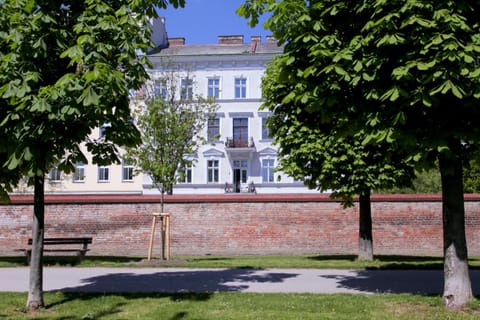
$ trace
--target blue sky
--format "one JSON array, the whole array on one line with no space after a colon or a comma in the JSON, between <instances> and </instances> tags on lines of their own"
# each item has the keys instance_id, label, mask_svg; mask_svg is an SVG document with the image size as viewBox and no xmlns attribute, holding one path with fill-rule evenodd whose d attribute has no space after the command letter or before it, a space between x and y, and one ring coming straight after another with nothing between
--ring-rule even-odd
<instances>
[{"instance_id":1,"label":"blue sky","mask_svg":"<svg viewBox=\"0 0 480 320\"><path fill-rule=\"evenodd\" d=\"M175 9L171 7L164 10L159 10L159 15L166 17L166 28L168 37L184 37L186 40L186 44L196 44L217 43L217 36L222 35L244 35L244 42L249 43L251 35L258 35L262 36L262 41L265 41L265 36L272 33L264 29L261 22L255 29L248 26L246 19L237 15L235 11L243 2L243 0L187 0L184 8Z\"/></svg>"}]
</instances>

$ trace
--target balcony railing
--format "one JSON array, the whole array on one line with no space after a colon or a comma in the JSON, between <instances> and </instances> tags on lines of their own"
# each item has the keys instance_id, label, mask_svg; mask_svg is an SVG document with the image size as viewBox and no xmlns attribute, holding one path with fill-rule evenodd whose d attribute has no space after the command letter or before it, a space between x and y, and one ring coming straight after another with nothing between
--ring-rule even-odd
<instances>
[{"instance_id":1,"label":"balcony railing","mask_svg":"<svg viewBox=\"0 0 480 320\"><path fill-rule=\"evenodd\" d=\"M256 193L256 189L254 183L252 182L248 183L230 183L226 182L225 185L225 193Z\"/></svg>"},{"instance_id":2,"label":"balcony railing","mask_svg":"<svg viewBox=\"0 0 480 320\"><path fill-rule=\"evenodd\" d=\"M248 139L236 139L229 137L227 137L225 142L225 146L228 148L251 148L255 147L253 137L251 137Z\"/></svg>"}]
</instances>

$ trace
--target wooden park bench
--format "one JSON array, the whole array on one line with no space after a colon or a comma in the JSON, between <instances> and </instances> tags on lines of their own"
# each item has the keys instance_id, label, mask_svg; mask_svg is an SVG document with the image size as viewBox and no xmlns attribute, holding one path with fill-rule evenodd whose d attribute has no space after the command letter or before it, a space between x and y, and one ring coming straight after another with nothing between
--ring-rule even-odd
<instances>
[{"instance_id":1,"label":"wooden park bench","mask_svg":"<svg viewBox=\"0 0 480 320\"><path fill-rule=\"evenodd\" d=\"M88 250L88 244L92 243L92 237L62 237L60 238L44 238L43 244L44 248L43 249L44 253L47 252L54 252L58 253L65 252L75 252L79 258L83 258ZM23 249L18 249L18 251L23 251L27 258L27 262L30 262L31 253L32 249L30 247ZM28 246L32 246L32 239L28 239ZM55 247L54 249L49 246L60 246L62 244L64 248ZM81 245L81 248L74 248L75 245Z\"/></svg>"}]
</instances>

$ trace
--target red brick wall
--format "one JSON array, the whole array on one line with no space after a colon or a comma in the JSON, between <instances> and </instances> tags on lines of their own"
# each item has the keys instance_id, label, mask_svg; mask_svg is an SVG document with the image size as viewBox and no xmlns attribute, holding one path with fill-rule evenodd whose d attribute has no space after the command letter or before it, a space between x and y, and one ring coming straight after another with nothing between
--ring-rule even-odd
<instances>
[{"instance_id":1,"label":"red brick wall","mask_svg":"<svg viewBox=\"0 0 480 320\"><path fill-rule=\"evenodd\" d=\"M326 195L228 195L196 196L175 195L166 197L166 212L171 213L171 255L297 254L354 254L357 248L358 220L358 206L344 210L339 202L330 200ZM148 196L122 196L95 195L89 196L46 196L46 236L93 236L90 255L120 255L143 256L147 254L152 218L150 214L159 210L158 197ZM442 242L441 202L439 196L405 195L374 196L372 200L374 248L376 254L401 254L442 255ZM16 248L22 248L31 234L32 206L32 197L17 197L12 197L12 205L0 205L0 255L13 255ZM469 251L470 255L480 255L480 195L466 196L466 220ZM159 225L153 254L160 255Z\"/></svg>"}]
</instances>

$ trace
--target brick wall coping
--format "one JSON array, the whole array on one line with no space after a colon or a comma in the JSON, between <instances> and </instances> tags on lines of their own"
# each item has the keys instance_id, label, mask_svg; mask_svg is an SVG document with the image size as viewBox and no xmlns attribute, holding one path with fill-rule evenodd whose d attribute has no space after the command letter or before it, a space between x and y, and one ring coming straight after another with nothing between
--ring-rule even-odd
<instances>
[{"instance_id":1,"label":"brick wall coping","mask_svg":"<svg viewBox=\"0 0 480 320\"><path fill-rule=\"evenodd\" d=\"M339 200L331 199L328 194L229 194L203 195L165 195L165 203L202 203L217 202L221 203L234 202L340 202ZM82 195L79 194L75 195L45 195L45 204L82 203L156 203L160 202L160 196L156 195L138 195L98 194ZM441 201L441 194L378 194L371 197L371 202L437 202ZM11 195L11 204L33 204L33 195ZM480 201L480 194L465 194L465 201Z\"/></svg>"}]
</instances>

